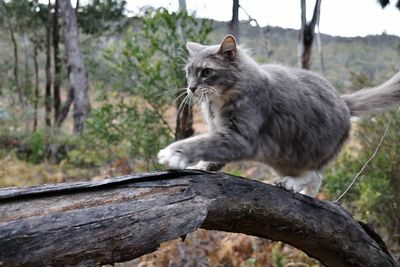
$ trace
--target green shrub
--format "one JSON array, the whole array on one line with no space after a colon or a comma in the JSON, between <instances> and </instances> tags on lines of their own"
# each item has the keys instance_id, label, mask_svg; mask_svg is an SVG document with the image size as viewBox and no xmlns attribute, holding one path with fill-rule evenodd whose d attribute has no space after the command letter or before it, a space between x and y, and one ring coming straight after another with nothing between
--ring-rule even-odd
<instances>
[{"instance_id":1,"label":"green shrub","mask_svg":"<svg viewBox=\"0 0 400 267\"><path fill-rule=\"evenodd\" d=\"M30 151L30 154L28 159L33 163L38 163L44 160L44 159L46 155L46 147L44 133L41 131L37 131L33 133L32 134L27 143L28 147Z\"/></svg>"},{"instance_id":2,"label":"green shrub","mask_svg":"<svg viewBox=\"0 0 400 267\"><path fill-rule=\"evenodd\" d=\"M400 233L400 183L400 115L398 111L393 111L363 119L354 125L354 135L347 148L341 155L332 168L327 171L324 183L324 189L332 198L336 198L345 190L352 180L362 167L373 154L383 134L390 117L392 118L387 134L378 152L365 170L341 201L353 211L357 218L362 220L379 228L381 232L385 233L388 239L392 242L400 244L400 235L394 233ZM359 85L366 79L358 76L353 83Z\"/></svg>"},{"instance_id":3,"label":"green shrub","mask_svg":"<svg viewBox=\"0 0 400 267\"><path fill-rule=\"evenodd\" d=\"M127 31L122 42L117 43L105 51L104 57L108 68L108 76L96 85L97 100L99 104L92 112L80 141L80 145L69 154L70 162L76 165L96 166L109 163L119 158L126 158L146 166L146 170L153 169L156 165L155 156L159 150L170 142L174 135L164 116L177 92L186 85L183 69L183 58L187 57L185 46L187 40L206 43L207 36L211 29L207 21L196 19L184 12L178 13L171 13L165 9L146 9L141 18L142 25L140 31L135 32L131 30Z\"/></svg>"}]
</instances>

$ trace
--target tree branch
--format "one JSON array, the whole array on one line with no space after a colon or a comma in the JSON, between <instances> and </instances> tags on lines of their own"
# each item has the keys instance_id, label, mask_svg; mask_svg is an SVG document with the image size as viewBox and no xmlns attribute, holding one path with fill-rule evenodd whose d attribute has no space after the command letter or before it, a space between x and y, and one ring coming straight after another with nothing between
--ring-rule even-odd
<instances>
[{"instance_id":1,"label":"tree branch","mask_svg":"<svg viewBox=\"0 0 400 267\"><path fill-rule=\"evenodd\" d=\"M98 181L84 182L21 188L8 188L0 190L0 260L4 266L72 265L89 266L126 261L156 250L161 242L174 239L201 228L243 233L283 241L300 249L328 266L399 266L390 255L382 241L373 230L358 222L338 204L324 202L299 194L293 194L260 182L231 176L223 173L212 173L196 171L171 171L137 174Z\"/></svg>"},{"instance_id":2,"label":"tree branch","mask_svg":"<svg viewBox=\"0 0 400 267\"><path fill-rule=\"evenodd\" d=\"M323 0L316 0L316 2L314 8L312 20L310 21L309 26L314 33L315 26L317 22L317 21L319 18L321 2Z\"/></svg>"}]
</instances>

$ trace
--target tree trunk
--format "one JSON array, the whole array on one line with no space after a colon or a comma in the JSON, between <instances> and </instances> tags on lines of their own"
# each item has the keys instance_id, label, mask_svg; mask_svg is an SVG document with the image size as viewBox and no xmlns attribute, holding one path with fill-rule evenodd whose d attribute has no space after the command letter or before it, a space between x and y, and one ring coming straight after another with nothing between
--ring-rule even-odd
<instances>
[{"instance_id":1,"label":"tree trunk","mask_svg":"<svg viewBox=\"0 0 400 267\"><path fill-rule=\"evenodd\" d=\"M46 78L45 97L45 125L48 130L51 126L51 113L52 107L51 86L52 82L51 71L51 28L52 22L51 15L52 17L51 10L51 1L49 0L48 3L48 10L49 8L48 15L46 31L46 59L45 74Z\"/></svg>"},{"instance_id":2,"label":"tree trunk","mask_svg":"<svg viewBox=\"0 0 400 267\"><path fill-rule=\"evenodd\" d=\"M60 14L62 18L64 33L64 40L68 61L68 67L69 77L74 93L74 132L79 134L83 130L85 121L89 115L90 109L90 104L88 91L89 87L87 75L82 55L80 49L79 36L76 17L74 9L72 8L70 0L60 0Z\"/></svg>"},{"instance_id":3,"label":"tree trunk","mask_svg":"<svg viewBox=\"0 0 400 267\"><path fill-rule=\"evenodd\" d=\"M179 0L179 12L187 12L186 4L186 0Z\"/></svg>"},{"instance_id":4,"label":"tree trunk","mask_svg":"<svg viewBox=\"0 0 400 267\"><path fill-rule=\"evenodd\" d=\"M322 202L304 195L291 193L264 183L225 174L186 170L182 171L159 172L131 175L98 181L59 184L33 187L0 189L0 256L3 266L95 266L117 262L127 261L156 250L161 242L177 238L201 228L243 233L285 242L297 247L327 266L364 266L399 266L390 255L380 237L371 229L364 224L356 221L337 203Z\"/></svg>"},{"instance_id":5,"label":"tree trunk","mask_svg":"<svg viewBox=\"0 0 400 267\"><path fill-rule=\"evenodd\" d=\"M61 127L62 124L65 120L68 115L70 108L74 98L74 91L72 87L71 87L68 92L67 99L64 104L60 112L60 114L56 122L57 127Z\"/></svg>"},{"instance_id":6,"label":"tree trunk","mask_svg":"<svg viewBox=\"0 0 400 267\"><path fill-rule=\"evenodd\" d=\"M78 16L78 14L80 6L80 0L78 0L76 1L75 12L76 16Z\"/></svg>"},{"instance_id":7,"label":"tree trunk","mask_svg":"<svg viewBox=\"0 0 400 267\"><path fill-rule=\"evenodd\" d=\"M19 79L19 74L18 61L19 63L18 54L18 48L17 41L16 41L13 27L11 23L9 15L8 16L7 6L4 0L1 0L3 8L3 13L8 26L10 32L10 36L13 44L14 58L14 66L13 71L15 82L16 90L17 88L18 97L20 104L23 104L24 100L22 90Z\"/></svg>"},{"instance_id":8,"label":"tree trunk","mask_svg":"<svg viewBox=\"0 0 400 267\"><path fill-rule=\"evenodd\" d=\"M232 19L230 23L230 30L231 34L233 34L238 42L239 42L239 20L238 16L239 10L239 0L233 0L232 17Z\"/></svg>"},{"instance_id":9,"label":"tree trunk","mask_svg":"<svg viewBox=\"0 0 400 267\"><path fill-rule=\"evenodd\" d=\"M60 115L61 105L60 89L61 81L61 63L59 45L59 25L58 21L59 17L59 0L56 0L54 5L53 26L53 46L54 68L54 76L53 91L54 103L53 101L54 109L54 121L57 122Z\"/></svg>"},{"instance_id":10,"label":"tree trunk","mask_svg":"<svg viewBox=\"0 0 400 267\"><path fill-rule=\"evenodd\" d=\"M306 69L310 69L310 63L312 47L313 42L314 38L315 26L317 22L317 19L319 19L321 0L317 0L315 4L312 20L308 24L306 21L306 0L301 0L301 28L299 34L299 57L300 67Z\"/></svg>"},{"instance_id":11,"label":"tree trunk","mask_svg":"<svg viewBox=\"0 0 400 267\"><path fill-rule=\"evenodd\" d=\"M38 118L38 111L39 91L39 70L37 58L38 54L38 50L37 45L35 42L33 45L33 58L34 66L35 84L34 103L34 115L33 130L34 132L37 130Z\"/></svg>"},{"instance_id":12,"label":"tree trunk","mask_svg":"<svg viewBox=\"0 0 400 267\"><path fill-rule=\"evenodd\" d=\"M193 123L193 112L192 105L183 103L183 101L186 96L186 94L183 96L179 97L176 105L177 111L176 125L175 134L175 140L179 140L187 138L193 135L194 134Z\"/></svg>"},{"instance_id":13,"label":"tree trunk","mask_svg":"<svg viewBox=\"0 0 400 267\"><path fill-rule=\"evenodd\" d=\"M323 76L325 72L324 64L322 46L320 32L320 15L321 7L320 9L321 1L318 1L319 6L318 9L316 22L317 30L317 46L319 61L320 68L320 72Z\"/></svg>"}]
</instances>

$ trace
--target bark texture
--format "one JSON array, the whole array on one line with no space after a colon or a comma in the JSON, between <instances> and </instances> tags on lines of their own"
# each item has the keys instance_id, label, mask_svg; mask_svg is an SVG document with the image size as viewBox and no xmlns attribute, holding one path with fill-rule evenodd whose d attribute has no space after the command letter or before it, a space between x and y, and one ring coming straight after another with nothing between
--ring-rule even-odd
<instances>
[{"instance_id":1,"label":"bark texture","mask_svg":"<svg viewBox=\"0 0 400 267\"><path fill-rule=\"evenodd\" d=\"M33 131L35 131L37 130L38 120L38 111L39 93L39 72L38 59L37 61L38 55L38 48L36 43L34 43L33 46L33 60L34 64L35 82L34 107L34 114Z\"/></svg>"},{"instance_id":2,"label":"bark texture","mask_svg":"<svg viewBox=\"0 0 400 267\"><path fill-rule=\"evenodd\" d=\"M46 59L45 74L46 78L45 97L45 124L48 130L51 126L51 119L52 103L51 84L52 86L51 67L51 36L52 22L51 5L51 1L49 0L48 3L48 15L46 29Z\"/></svg>"},{"instance_id":3,"label":"bark texture","mask_svg":"<svg viewBox=\"0 0 400 267\"><path fill-rule=\"evenodd\" d=\"M54 109L54 120L56 123L59 119L61 108L61 98L60 94L61 78L61 62L59 44L59 22L58 24L59 16L59 0L56 0L54 4L53 26L52 30L53 30L53 46L54 68L54 74L53 93L54 99L53 103Z\"/></svg>"},{"instance_id":4,"label":"bark texture","mask_svg":"<svg viewBox=\"0 0 400 267\"><path fill-rule=\"evenodd\" d=\"M292 194L270 185L221 173L213 173L197 171L175 171L138 174L97 181L19 188L0 189L0 261L3 266L89 266L126 261L156 250L161 242L180 237L199 228L238 232L286 242L304 251L327 266L399 266L390 255L381 239L373 230L358 222L338 204L324 202L299 194Z\"/></svg>"},{"instance_id":5,"label":"bark texture","mask_svg":"<svg viewBox=\"0 0 400 267\"><path fill-rule=\"evenodd\" d=\"M74 9L72 8L70 0L59 0L60 8L60 15L63 21L64 39L64 43L68 60L68 70L70 82L74 92L74 132L78 133L83 130L85 121L89 114L90 108L89 93L88 95L89 86L87 74L84 64L83 57L81 53L79 39L79 35L76 16Z\"/></svg>"}]
</instances>

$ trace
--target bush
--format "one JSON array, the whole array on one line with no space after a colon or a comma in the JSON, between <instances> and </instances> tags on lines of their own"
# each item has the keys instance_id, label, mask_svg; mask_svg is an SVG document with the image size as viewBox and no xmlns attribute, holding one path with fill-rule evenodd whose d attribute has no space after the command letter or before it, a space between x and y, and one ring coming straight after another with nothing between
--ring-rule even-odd
<instances>
[{"instance_id":1,"label":"bush","mask_svg":"<svg viewBox=\"0 0 400 267\"><path fill-rule=\"evenodd\" d=\"M106 50L104 56L108 69L108 77L96 85L98 105L93 111L87 122L79 147L70 153L70 162L79 165L95 166L111 162L119 158L131 159L140 164L144 170L153 169L156 165L155 156L160 149L170 142L174 134L164 116L174 95L185 86L186 82L183 70L184 63L183 58L187 57L185 46L187 40L195 41L204 43L211 28L207 21L196 19L184 12L178 13L170 13L165 9L146 9L141 19L142 27L137 33L130 30L126 32L122 43L118 43Z\"/></svg>"},{"instance_id":2,"label":"bush","mask_svg":"<svg viewBox=\"0 0 400 267\"><path fill-rule=\"evenodd\" d=\"M400 235L395 233L400 233L400 184L400 113L395 111L363 119L358 123L354 125L354 136L350 144L340 157L332 168L328 170L324 184L324 188L332 197L336 197L340 195L350 183L356 174L373 154L383 134L390 117L392 118L391 123L386 136L378 152L348 193L343 197L342 201L353 210L358 218L381 229L386 235L390 241L396 244L400 244ZM358 76L354 76L353 83L359 87L363 84L367 86L372 83L365 77Z\"/></svg>"}]
</instances>

